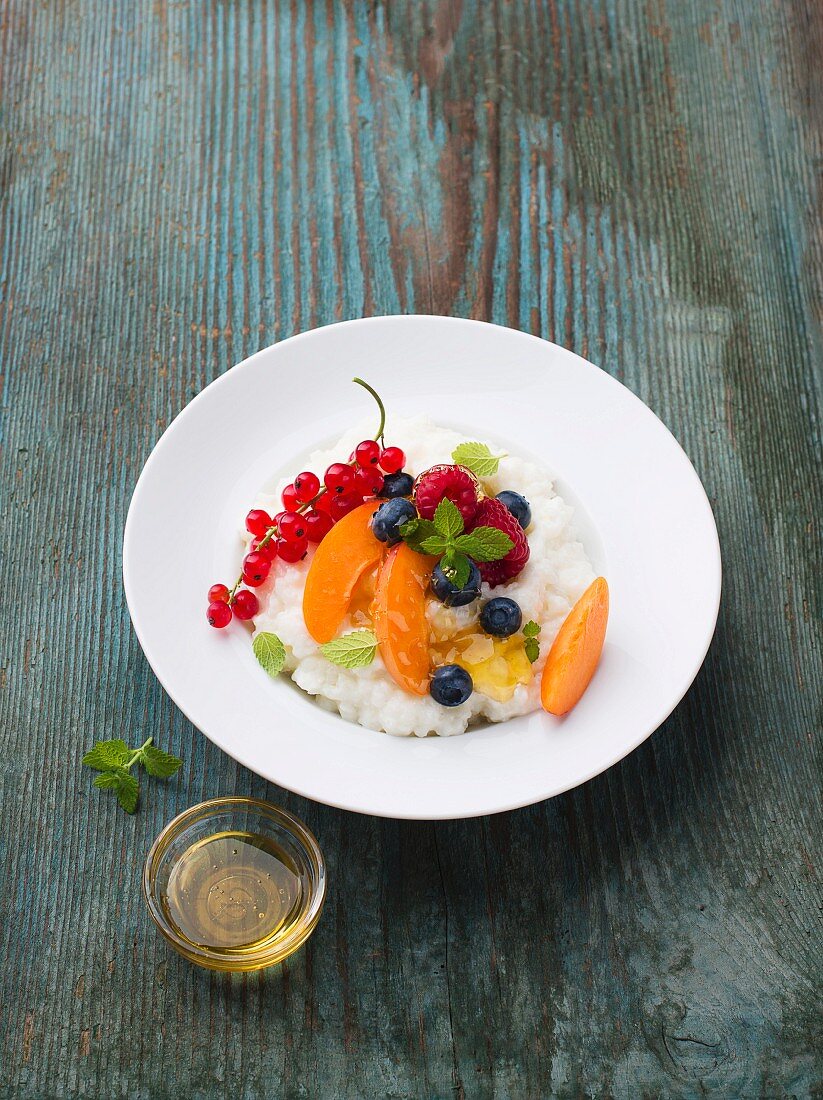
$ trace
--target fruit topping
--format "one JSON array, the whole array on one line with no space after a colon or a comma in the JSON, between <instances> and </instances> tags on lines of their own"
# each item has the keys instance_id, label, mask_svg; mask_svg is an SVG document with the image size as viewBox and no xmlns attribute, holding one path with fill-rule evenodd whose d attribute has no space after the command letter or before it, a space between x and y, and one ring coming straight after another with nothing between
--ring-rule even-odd
<instances>
[{"instance_id":1,"label":"fruit topping","mask_svg":"<svg viewBox=\"0 0 823 1100\"><path fill-rule=\"evenodd\" d=\"M297 511L302 503L293 484L285 487L281 495L281 500L286 511Z\"/></svg>"},{"instance_id":2,"label":"fruit topping","mask_svg":"<svg viewBox=\"0 0 823 1100\"><path fill-rule=\"evenodd\" d=\"M362 499L355 491L341 496L330 494L331 498L329 509L329 514L334 521L338 521L362 504Z\"/></svg>"},{"instance_id":3,"label":"fruit topping","mask_svg":"<svg viewBox=\"0 0 823 1100\"><path fill-rule=\"evenodd\" d=\"M471 675L463 668L456 664L448 664L437 668L432 675L429 688L432 698L442 706L451 707L458 706L467 701L473 692L473 683Z\"/></svg>"},{"instance_id":4,"label":"fruit topping","mask_svg":"<svg viewBox=\"0 0 823 1100\"><path fill-rule=\"evenodd\" d=\"M416 511L413 504L407 499L401 497L388 500L379 507L372 518L372 529L374 537L392 547L402 539L398 528L403 524L416 517Z\"/></svg>"},{"instance_id":5,"label":"fruit topping","mask_svg":"<svg viewBox=\"0 0 823 1100\"><path fill-rule=\"evenodd\" d=\"M470 530L483 526L493 527L505 533L512 541L514 545L505 557L493 561L480 563L479 568L483 580L493 587L511 579L520 573L529 559L529 543L523 529L505 505L495 498L484 498L477 507Z\"/></svg>"},{"instance_id":6,"label":"fruit topping","mask_svg":"<svg viewBox=\"0 0 823 1100\"><path fill-rule=\"evenodd\" d=\"M254 617L259 612L259 603L255 594L247 589L241 589L236 595L232 606L234 613L239 620L246 621Z\"/></svg>"},{"instance_id":7,"label":"fruit topping","mask_svg":"<svg viewBox=\"0 0 823 1100\"><path fill-rule=\"evenodd\" d=\"M302 502L306 503L311 502L320 490L320 481L316 474L310 471L305 471L298 474L294 481L294 487L297 498Z\"/></svg>"},{"instance_id":8,"label":"fruit topping","mask_svg":"<svg viewBox=\"0 0 823 1100\"><path fill-rule=\"evenodd\" d=\"M283 509L272 518L264 509L252 509L246 516L246 528L252 538L240 575L232 588L222 584L213 585L209 591L209 607L216 603L224 603L229 613L209 611L209 622L218 627L226 626L235 611L238 619L249 618L260 608L256 598L248 591L238 591L242 583L255 588L265 581L275 557L292 564L306 557L310 542L318 546L328 536L337 523L359 508L367 498L373 498L377 495L391 499L411 496L413 481L411 475L401 472L406 457L400 448L384 445L385 407L379 394L363 379L355 378L355 382L369 392L376 401L381 416L374 438L361 441L350 455L347 463L334 462L326 469L323 484L313 471L302 471L281 493ZM369 552L375 555L374 565L382 552L367 528ZM399 523L415 515L413 507L409 506ZM253 605L254 611L244 615Z\"/></svg>"},{"instance_id":9,"label":"fruit topping","mask_svg":"<svg viewBox=\"0 0 823 1100\"><path fill-rule=\"evenodd\" d=\"M407 497L411 496L414 485L414 480L410 474L403 472L398 473L387 474L383 481L383 486L377 495L382 498L388 498Z\"/></svg>"},{"instance_id":10,"label":"fruit topping","mask_svg":"<svg viewBox=\"0 0 823 1100\"><path fill-rule=\"evenodd\" d=\"M267 530L272 524L271 517L264 510L258 509L253 509L247 514L245 522L246 528L248 532L255 536L264 536Z\"/></svg>"},{"instance_id":11,"label":"fruit topping","mask_svg":"<svg viewBox=\"0 0 823 1100\"><path fill-rule=\"evenodd\" d=\"M250 550L261 553L268 561L273 561L276 555L276 541L265 536L261 537L255 537L250 544Z\"/></svg>"},{"instance_id":12,"label":"fruit topping","mask_svg":"<svg viewBox=\"0 0 823 1100\"><path fill-rule=\"evenodd\" d=\"M391 549L383 562L378 575L372 607L372 617L382 660L389 674L401 688L414 694L425 695L429 685L429 673L428 624L426 614L426 594L434 559L416 553L403 542ZM372 537L372 544L381 547Z\"/></svg>"},{"instance_id":13,"label":"fruit topping","mask_svg":"<svg viewBox=\"0 0 823 1100\"><path fill-rule=\"evenodd\" d=\"M525 531L531 523L531 509L528 500L520 494L511 490L504 490L496 495L496 499L503 503Z\"/></svg>"},{"instance_id":14,"label":"fruit topping","mask_svg":"<svg viewBox=\"0 0 823 1100\"><path fill-rule=\"evenodd\" d=\"M354 484L356 491L364 497L369 497L376 496L382 488L383 484L384 478L380 471L374 467L360 467L355 471Z\"/></svg>"},{"instance_id":15,"label":"fruit topping","mask_svg":"<svg viewBox=\"0 0 823 1100\"><path fill-rule=\"evenodd\" d=\"M433 466L418 478L414 488L414 498L420 516L425 519L433 519L438 505L445 497L455 503L468 529L477 512L478 482L469 470L462 466L441 464Z\"/></svg>"},{"instance_id":16,"label":"fruit topping","mask_svg":"<svg viewBox=\"0 0 823 1100\"><path fill-rule=\"evenodd\" d=\"M242 575L243 581L250 587L258 587L264 583L270 571L271 563L265 555L257 551L252 551L243 558Z\"/></svg>"},{"instance_id":17,"label":"fruit topping","mask_svg":"<svg viewBox=\"0 0 823 1100\"><path fill-rule=\"evenodd\" d=\"M380 444L374 439L365 440L358 444L353 453L353 459L362 468L376 467L379 463L381 452Z\"/></svg>"},{"instance_id":18,"label":"fruit topping","mask_svg":"<svg viewBox=\"0 0 823 1100\"><path fill-rule=\"evenodd\" d=\"M303 599L303 617L309 633L318 643L323 644L336 636L349 609L351 598L362 575L376 566L383 552L383 545L375 539L370 528L371 517L378 506L376 502L370 502L356 507L337 523L318 546L307 573Z\"/></svg>"},{"instance_id":19,"label":"fruit topping","mask_svg":"<svg viewBox=\"0 0 823 1100\"><path fill-rule=\"evenodd\" d=\"M220 629L228 625L232 618L232 611L226 602L219 600L210 603L207 610L207 620L210 626Z\"/></svg>"},{"instance_id":20,"label":"fruit topping","mask_svg":"<svg viewBox=\"0 0 823 1100\"><path fill-rule=\"evenodd\" d=\"M431 648L434 662L441 661L448 664L457 664L469 671L474 683L474 690L498 702L506 702L512 698L518 685L528 684L534 677L532 665L525 651L523 636L519 635L503 638L493 637L481 631L478 623L474 622L465 627L455 629L434 629Z\"/></svg>"},{"instance_id":21,"label":"fruit topping","mask_svg":"<svg viewBox=\"0 0 823 1100\"><path fill-rule=\"evenodd\" d=\"M575 706L587 688L597 667L605 638L609 609L609 591L607 581L599 576L577 601L562 625L550 649L542 675L541 688L541 699L544 709L557 716L565 714Z\"/></svg>"},{"instance_id":22,"label":"fruit topping","mask_svg":"<svg viewBox=\"0 0 823 1100\"><path fill-rule=\"evenodd\" d=\"M313 543L319 543L331 529L334 523L330 515L325 510L313 509L305 513L306 533L309 541Z\"/></svg>"},{"instance_id":23,"label":"fruit topping","mask_svg":"<svg viewBox=\"0 0 823 1100\"><path fill-rule=\"evenodd\" d=\"M432 574L431 589L436 598L447 607L457 607L466 605L477 599L480 594L481 577L479 569L473 561L469 561L469 575L462 587L458 588L447 576L441 563L436 564Z\"/></svg>"},{"instance_id":24,"label":"fruit topping","mask_svg":"<svg viewBox=\"0 0 823 1100\"><path fill-rule=\"evenodd\" d=\"M302 541L307 535L307 530L305 517L297 513L286 512L279 521L279 533L281 538L287 542L294 543Z\"/></svg>"},{"instance_id":25,"label":"fruit topping","mask_svg":"<svg viewBox=\"0 0 823 1100\"><path fill-rule=\"evenodd\" d=\"M488 634L503 638L508 637L519 630L522 622L522 613L518 604L512 599L505 597L495 597L486 602L480 614L480 624Z\"/></svg>"},{"instance_id":26,"label":"fruit topping","mask_svg":"<svg viewBox=\"0 0 823 1100\"><path fill-rule=\"evenodd\" d=\"M276 552L278 557L285 562L292 563L299 561L306 555L308 548L308 539L305 535L303 538L295 541L291 541L281 538L276 541Z\"/></svg>"},{"instance_id":27,"label":"fruit topping","mask_svg":"<svg viewBox=\"0 0 823 1100\"><path fill-rule=\"evenodd\" d=\"M383 449L380 454L379 464L384 473L389 474L394 474L401 471L406 461L406 457L402 449L394 446L390 446Z\"/></svg>"},{"instance_id":28,"label":"fruit topping","mask_svg":"<svg viewBox=\"0 0 823 1100\"><path fill-rule=\"evenodd\" d=\"M354 486L354 471L351 466L345 463L336 462L331 464L327 469L324 476L324 483L327 490L337 495L343 495L351 491Z\"/></svg>"}]
</instances>

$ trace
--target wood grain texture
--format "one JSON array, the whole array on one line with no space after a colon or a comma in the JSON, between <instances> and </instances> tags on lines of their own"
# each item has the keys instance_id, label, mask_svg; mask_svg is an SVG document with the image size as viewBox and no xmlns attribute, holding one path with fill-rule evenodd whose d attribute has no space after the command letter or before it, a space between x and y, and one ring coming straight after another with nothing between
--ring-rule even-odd
<instances>
[{"instance_id":1,"label":"wood grain texture","mask_svg":"<svg viewBox=\"0 0 823 1100\"><path fill-rule=\"evenodd\" d=\"M820 1094L820 865L821 479L823 8L813 0L141 0L0 0L0 631L0 735L2 739L0 1095L10 1097L805 1097ZM344 317L410 311L473 316L523 328L571 347L622 379L666 421L694 461L715 507L725 559L725 591L716 641L692 691L661 730L621 765L576 791L531 808L478 821L433 824L384 821L337 812L278 791L220 754L176 711L151 674L130 627L120 579L120 541L130 492L155 440L187 399L241 358L296 331ZM325 916L308 946L279 970L237 979L197 971L167 950L152 929L138 887L143 854L165 820L197 799L235 791L274 798L307 819L329 859L331 889ZM153 786L136 818L127 818L80 773L80 753L97 737L149 733L187 761L179 780Z\"/></svg>"}]
</instances>

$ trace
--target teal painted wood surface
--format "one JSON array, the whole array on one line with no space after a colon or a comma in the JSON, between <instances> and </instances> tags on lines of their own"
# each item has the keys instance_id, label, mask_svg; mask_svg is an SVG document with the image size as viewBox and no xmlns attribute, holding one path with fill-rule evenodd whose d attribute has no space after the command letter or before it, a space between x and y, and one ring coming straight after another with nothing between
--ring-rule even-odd
<instances>
[{"instance_id":1,"label":"teal painted wood surface","mask_svg":"<svg viewBox=\"0 0 823 1100\"><path fill-rule=\"evenodd\" d=\"M815 0L372 0L4 0L0 4L0 415L2 828L0 1094L9 1097L806 1097L820 1094L820 812L818 759L821 673L821 164L823 9ZM665 419L693 459L715 507L727 570L717 638L692 691L662 729L629 759L584 787L542 805L484 820L431 825L366 819L312 804L270 786L220 754L178 713L153 678L130 628L119 573L125 507L143 462L168 421L204 385L249 353L295 332L337 319L396 311L450 313L507 323L564 343L621 379ZM142 857L164 821L194 801L228 791L271 797L299 813L317 833L329 861L331 890L324 918L308 947L278 970L238 979L193 970L154 935L139 892ZM187 761L177 781L153 784L134 819L94 790L78 759L94 738L151 734Z\"/></svg>"}]
</instances>

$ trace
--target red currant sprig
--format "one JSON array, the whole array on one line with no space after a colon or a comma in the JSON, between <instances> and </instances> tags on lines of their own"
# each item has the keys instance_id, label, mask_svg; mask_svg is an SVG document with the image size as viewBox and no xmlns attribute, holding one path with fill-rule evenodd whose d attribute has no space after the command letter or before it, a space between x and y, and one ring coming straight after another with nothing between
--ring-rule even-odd
<instances>
[{"instance_id":1,"label":"red currant sprig","mask_svg":"<svg viewBox=\"0 0 823 1100\"><path fill-rule=\"evenodd\" d=\"M360 378L353 378L354 382L367 390L376 401L380 414L378 429L374 437L358 444L347 463L332 463L325 472L323 482L311 471L303 471L283 491L281 497L284 509L272 518L264 509L252 509L246 516L246 528L253 537L249 553L244 557L241 573L230 591L226 585L216 584L209 589L207 618L210 625L219 629L228 625L234 615L244 621L252 618L259 612L259 600L250 589L258 587L266 581L275 557L294 563L306 556L309 543L319 543L337 521L368 497L376 496L382 487L384 475L399 472L406 463L404 452L398 447L385 447L384 433L386 417L385 406L376 390Z\"/></svg>"}]
</instances>

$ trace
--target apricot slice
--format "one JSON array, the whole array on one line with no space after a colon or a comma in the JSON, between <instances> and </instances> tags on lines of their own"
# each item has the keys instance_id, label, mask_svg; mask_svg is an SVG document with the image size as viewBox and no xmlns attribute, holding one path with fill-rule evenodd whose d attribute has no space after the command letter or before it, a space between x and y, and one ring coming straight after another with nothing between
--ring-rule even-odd
<instances>
[{"instance_id":1,"label":"apricot slice","mask_svg":"<svg viewBox=\"0 0 823 1100\"><path fill-rule=\"evenodd\" d=\"M303 599L303 615L306 626L313 639L322 645L336 636L347 613L355 590L363 574L378 565L384 546L373 534L370 528L370 520L381 501L371 501L357 507L340 519L318 545L306 578Z\"/></svg>"},{"instance_id":2,"label":"apricot slice","mask_svg":"<svg viewBox=\"0 0 823 1100\"><path fill-rule=\"evenodd\" d=\"M436 559L420 555L401 542L389 552L379 570L372 609L372 616L381 656L388 672L399 686L408 692L422 696L427 693L429 685L428 625L425 612L427 585Z\"/></svg>"},{"instance_id":3,"label":"apricot slice","mask_svg":"<svg viewBox=\"0 0 823 1100\"><path fill-rule=\"evenodd\" d=\"M581 596L565 619L551 648L543 671L541 683L541 701L545 710L557 716L565 714L575 706L589 685L598 663L605 638L609 609L609 589L605 579L599 576Z\"/></svg>"}]
</instances>

